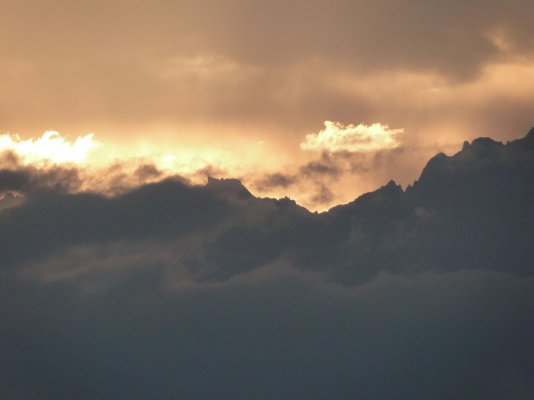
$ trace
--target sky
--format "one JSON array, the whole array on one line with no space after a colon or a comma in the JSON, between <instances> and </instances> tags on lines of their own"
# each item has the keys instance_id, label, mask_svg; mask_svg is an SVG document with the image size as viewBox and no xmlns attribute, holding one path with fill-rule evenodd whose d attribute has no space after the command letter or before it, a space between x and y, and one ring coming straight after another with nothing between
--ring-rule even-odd
<instances>
[{"instance_id":1,"label":"sky","mask_svg":"<svg viewBox=\"0 0 534 400\"><path fill-rule=\"evenodd\" d=\"M416 180L427 159L440 151L453 155L467 141L483 135L504 141L521 138L534 123L534 34L531 20L534 4L528 0L494 1L345 1L246 1L242 0L162 1L2 1L0 5L0 117L1 149L13 150L15 143L42 141L22 155L30 162L75 163L92 177L110 176L109 168L129 176L139 167L154 166L151 179L176 174L202 184L208 176L240 178L255 195L277 197L289 196L311 210L325 210L336 204L345 203L394 179L404 186ZM75 152L77 156L65 156L65 152Z\"/></svg>"},{"instance_id":2,"label":"sky","mask_svg":"<svg viewBox=\"0 0 534 400\"><path fill-rule=\"evenodd\" d=\"M195 0L0 0L0 400L177 400L342 400L349 399L450 400L521 400L534 399L534 25L533 0Z\"/></svg>"}]
</instances>

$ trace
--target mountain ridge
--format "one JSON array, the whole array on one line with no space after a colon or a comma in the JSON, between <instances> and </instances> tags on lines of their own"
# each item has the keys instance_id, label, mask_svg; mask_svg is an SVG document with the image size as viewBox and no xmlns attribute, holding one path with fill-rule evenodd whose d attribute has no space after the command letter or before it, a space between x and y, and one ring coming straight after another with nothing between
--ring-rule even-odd
<instances>
[{"instance_id":1,"label":"mountain ridge","mask_svg":"<svg viewBox=\"0 0 534 400\"><path fill-rule=\"evenodd\" d=\"M529 139L502 145L480 140L453 156L438 155L414 184L405 190L392 181L377 190L324 213L312 213L289 199L254 198L238 180L211 180L207 186L193 186L182 179L171 179L145 185L115 196L69 192L56 185L47 190L29 190L21 202L0 209L0 392L12 400L129 399L223 398L228 399L422 399L476 398L492 400L533 398L534 225L534 152ZM26 188L36 180L22 180Z\"/></svg>"},{"instance_id":2,"label":"mountain ridge","mask_svg":"<svg viewBox=\"0 0 534 400\"><path fill-rule=\"evenodd\" d=\"M484 269L530 275L534 273L534 231L534 155L531 132L526 138L503 144L489 139L477 139L452 156L438 154L429 161L416 181L404 190L392 180L375 191L364 194L349 203L337 206L324 213L313 213L289 199L256 198L236 179L210 179L205 186L193 186L176 179L152 183L112 198L93 194L70 194L64 191L30 192L28 200L0 212L0 252L4 255L3 264L15 266L46 259L64 248L107 245L119 241L133 244L148 241L193 241L194 247L175 256L181 260L178 264L191 279L201 281L220 281L274 262L285 260L297 268L318 272L336 281L351 284L369 279L381 272L405 273L438 270ZM32 251L23 251L25 241L32 243ZM34 221L41 221L37 230Z\"/></svg>"}]
</instances>

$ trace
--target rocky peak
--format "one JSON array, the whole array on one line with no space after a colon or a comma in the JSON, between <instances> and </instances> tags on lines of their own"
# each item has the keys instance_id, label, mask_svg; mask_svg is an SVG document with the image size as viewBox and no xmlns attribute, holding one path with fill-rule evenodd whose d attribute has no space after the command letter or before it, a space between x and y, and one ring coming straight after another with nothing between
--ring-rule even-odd
<instances>
[{"instance_id":1,"label":"rocky peak","mask_svg":"<svg viewBox=\"0 0 534 400\"><path fill-rule=\"evenodd\" d=\"M226 179L222 178L220 179L208 177L208 181L205 187L210 191L219 195L235 197L243 199L253 197L252 195L243 185L240 180L236 179Z\"/></svg>"}]
</instances>

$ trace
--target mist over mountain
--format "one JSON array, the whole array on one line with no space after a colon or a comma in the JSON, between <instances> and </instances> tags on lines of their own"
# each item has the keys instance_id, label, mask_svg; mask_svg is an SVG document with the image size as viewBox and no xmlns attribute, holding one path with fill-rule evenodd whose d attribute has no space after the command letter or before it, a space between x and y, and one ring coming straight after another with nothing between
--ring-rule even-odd
<instances>
[{"instance_id":1,"label":"mist over mountain","mask_svg":"<svg viewBox=\"0 0 534 400\"><path fill-rule=\"evenodd\" d=\"M418 180L404 190L392 180L377 190L323 213L312 213L289 199L255 198L238 180L210 179L205 186L193 186L178 178L149 184L113 197L68 191L79 180L75 171L40 172L31 168L0 169L0 275L0 396L7 399L291 399L450 399L526 399L534 396L534 173L534 129L524 138L504 144L488 138L477 138L452 157L440 153L429 161Z\"/></svg>"}]
</instances>

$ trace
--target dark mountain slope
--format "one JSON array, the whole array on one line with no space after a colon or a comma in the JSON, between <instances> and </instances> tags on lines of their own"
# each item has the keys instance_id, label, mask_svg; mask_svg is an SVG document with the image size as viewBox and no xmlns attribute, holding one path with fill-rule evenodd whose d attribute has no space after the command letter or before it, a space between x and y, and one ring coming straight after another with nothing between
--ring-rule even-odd
<instances>
[{"instance_id":1,"label":"dark mountain slope","mask_svg":"<svg viewBox=\"0 0 534 400\"><path fill-rule=\"evenodd\" d=\"M321 214L311 213L291 200L255 199L238 180L210 180L206 186L191 186L179 179L150 184L113 198L92 194L68 194L72 176L59 171L43 180L34 178L35 171L0 174L0 188L26 192L24 197L8 196L0 204L0 398L11 400L92 400L169 399L220 400L479 399L534 399L534 346L533 170L534 132L525 138L506 144L479 138L452 157L438 155L429 162L418 181L405 191L393 182L348 204Z\"/></svg>"},{"instance_id":2,"label":"dark mountain slope","mask_svg":"<svg viewBox=\"0 0 534 400\"><path fill-rule=\"evenodd\" d=\"M374 192L363 195L351 203L333 208L326 217L327 225L343 233L347 246L346 263L355 269L368 268L370 264L389 270L403 270L482 268L523 273L533 273L534 212L534 129L526 137L504 145L487 138L476 139L471 144L465 143L462 151L450 157L441 153L430 160L417 181L404 192L393 181Z\"/></svg>"},{"instance_id":3,"label":"dark mountain slope","mask_svg":"<svg viewBox=\"0 0 534 400\"><path fill-rule=\"evenodd\" d=\"M526 274L534 273L534 231L534 129L525 138L504 144L485 138L476 139L450 158L440 153L429 161L418 180L405 191L392 181L376 191L365 194L349 204L336 207L323 214L311 213L288 199L257 199L237 180L210 179L206 186L190 186L179 180L171 180L150 184L113 198L90 194L69 194L62 190L49 189L29 190L26 201L15 207L7 208L0 213L0 250L3 268L42 262L76 248L98 246L108 248L114 244L137 248L148 242L158 242L168 250L164 260L155 255L155 264L182 271L196 281L220 281L274 262L290 263L295 269L312 270L348 284L365 280L383 271L410 273L432 270L487 269Z\"/></svg>"}]
</instances>

